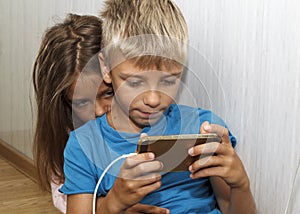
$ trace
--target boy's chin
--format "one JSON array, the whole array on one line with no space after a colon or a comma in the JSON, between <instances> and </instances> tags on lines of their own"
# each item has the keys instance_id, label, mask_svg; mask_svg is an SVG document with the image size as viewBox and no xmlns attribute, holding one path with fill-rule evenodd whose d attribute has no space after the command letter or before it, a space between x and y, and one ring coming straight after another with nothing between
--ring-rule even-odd
<instances>
[{"instance_id":1,"label":"boy's chin","mask_svg":"<svg viewBox=\"0 0 300 214\"><path fill-rule=\"evenodd\" d=\"M142 128L154 125L155 124L160 120L158 119L149 119L151 120L147 119L141 119L143 120L135 121L135 123L136 125L142 129Z\"/></svg>"}]
</instances>

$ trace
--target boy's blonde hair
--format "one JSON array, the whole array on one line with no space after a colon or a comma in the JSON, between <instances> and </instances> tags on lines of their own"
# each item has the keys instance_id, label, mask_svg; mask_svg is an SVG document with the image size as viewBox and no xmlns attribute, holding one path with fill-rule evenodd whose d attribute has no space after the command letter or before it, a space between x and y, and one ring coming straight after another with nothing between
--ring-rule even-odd
<instances>
[{"instance_id":1,"label":"boy's blonde hair","mask_svg":"<svg viewBox=\"0 0 300 214\"><path fill-rule=\"evenodd\" d=\"M101 18L103 19L103 34L102 47L107 58L111 59L120 54L126 59L130 59L135 58L137 66L142 67L147 66L151 60L151 62L159 60L168 61L175 61L184 64L186 57L186 47L188 39L187 26L184 18L181 12L175 3L170 0L106 0L105 3L104 9L101 14Z\"/></svg>"}]
</instances>

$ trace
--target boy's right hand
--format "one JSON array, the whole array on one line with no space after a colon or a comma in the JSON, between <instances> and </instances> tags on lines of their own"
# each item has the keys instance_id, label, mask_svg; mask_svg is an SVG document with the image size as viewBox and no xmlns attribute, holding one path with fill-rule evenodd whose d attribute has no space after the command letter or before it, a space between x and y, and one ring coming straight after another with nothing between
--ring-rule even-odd
<instances>
[{"instance_id":1,"label":"boy's right hand","mask_svg":"<svg viewBox=\"0 0 300 214\"><path fill-rule=\"evenodd\" d=\"M161 176L159 172L163 167L162 163L156 160L153 153L145 153L139 154L126 158L123 164L119 174L112 188L106 197L113 205L116 212L120 213L124 212L125 213L128 208L138 203L148 194L160 188L161 184Z\"/></svg>"}]
</instances>

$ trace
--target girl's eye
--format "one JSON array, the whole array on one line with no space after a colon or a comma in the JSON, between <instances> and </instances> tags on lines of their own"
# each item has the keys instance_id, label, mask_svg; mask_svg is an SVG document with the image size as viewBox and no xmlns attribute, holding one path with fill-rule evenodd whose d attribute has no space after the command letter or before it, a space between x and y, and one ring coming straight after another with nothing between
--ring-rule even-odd
<instances>
[{"instance_id":1,"label":"girl's eye","mask_svg":"<svg viewBox=\"0 0 300 214\"><path fill-rule=\"evenodd\" d=\"M81 100L73 100L73 103L72 103L75 107L80 108L84 107L84 106L88 105L89 101L87 100L83 100L85 99Z\"/></svg>"},{"instance_id":2,"label":"girl's eye","mask_svg":"<svg viewBox=\"0 0 300 214\"><path fill-rule=\"evenodd\" d=\"M108 98L114 96L114 92L113 89L109 89L105 91L104 90L101 94L101 97Z\"/></svg>"}]
</instances>

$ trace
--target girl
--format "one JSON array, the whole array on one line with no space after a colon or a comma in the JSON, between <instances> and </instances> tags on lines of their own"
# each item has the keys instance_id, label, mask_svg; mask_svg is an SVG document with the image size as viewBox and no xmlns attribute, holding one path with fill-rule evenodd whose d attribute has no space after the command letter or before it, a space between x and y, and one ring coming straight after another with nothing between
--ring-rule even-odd
<instances>
[{"instance_id":1,"label":"girl","mask_svg":"<svg viewBox=\"0 0 300 214\"><path fill-rule=\"evenodd\" d=\"M82 125L86 122L109 111L113 95L113 90L111 86L101 82L102 81L99 63L97 56L100 49L102 29L101 22L97 17L91 16L81 16L70 13L64 21L50 28L45 32L33 69L33 82L37 107L37 121L34 139L34 157L38 172L39 181L43 190L52 190L53 201L55 206L62 212L66 213L66 196L62 194L58 191L61 185L64 181L63 162L63 153L70 131ZM141 213L150 211L153 213L166 213L165 209L148 205L144 205L138 204L127 210L127 213Z\"/></svg>"}]
</instances>

